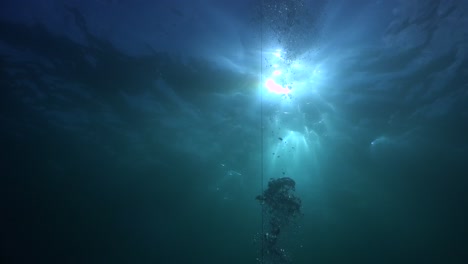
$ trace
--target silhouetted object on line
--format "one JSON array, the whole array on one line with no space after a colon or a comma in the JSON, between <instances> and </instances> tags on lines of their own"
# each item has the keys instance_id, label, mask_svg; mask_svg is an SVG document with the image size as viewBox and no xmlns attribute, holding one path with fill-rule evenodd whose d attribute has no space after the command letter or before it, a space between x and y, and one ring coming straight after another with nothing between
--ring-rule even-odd
<instances>
[{"instance_id":1,"label":"silhouetted object on line","mask_svg":"<svg viewBox=\"0 0 468 264\"><path fill-rule=\"evenodd\" d=\"M268 187L263 194L255 198L264 204L263 210L264 218L267 222L268 227L266 233L262 234L263 243L262 252L264 264L270 264L291 263L287 256L285 250L279 246L278 241L281 229L285 227L295 218L300 215L301 200L292 193L295 191L295 181L288 177L284 177L276 179L269 179Z\"/></svg>"}]
</instances>

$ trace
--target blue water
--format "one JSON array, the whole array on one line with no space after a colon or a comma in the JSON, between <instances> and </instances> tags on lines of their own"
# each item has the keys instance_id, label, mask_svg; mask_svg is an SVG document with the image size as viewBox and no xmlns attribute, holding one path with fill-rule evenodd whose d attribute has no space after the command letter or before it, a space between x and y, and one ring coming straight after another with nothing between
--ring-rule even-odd
<instances>
[{"instance_id":1,"label":"blue water","mask_svg":"<svg viewBox=\"0 0 468 264\"><path fill-rule=\"evenodd\" d=\"M262 257L262 234L268 228L268 217L255 197L262 194L271 178L291 177L296 183L295 195L301 199L301 215L281 231L280 244L291 263L468 263L468 107L468 1L378 1L362 0L234 1L222 0L52 1L3 0L0 4L0 243L2 263L263 263L284 263Z\"/></svg>"}]
</instances>

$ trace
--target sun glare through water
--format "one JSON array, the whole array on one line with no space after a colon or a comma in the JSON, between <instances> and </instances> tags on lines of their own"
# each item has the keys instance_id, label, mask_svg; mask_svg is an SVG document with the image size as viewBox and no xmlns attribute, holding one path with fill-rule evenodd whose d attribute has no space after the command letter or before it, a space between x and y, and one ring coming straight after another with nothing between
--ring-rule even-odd
<instances>
[{"instance_id":1,"label":"sun glare through water","mask_svg":"<svg viewBox=\"0 0 468 264\"><path fill-rule=\"evenodd\" d=\"M315 131L314 123L310 121L309 114L301 107L312 97L317 96L316 84L320 81L321 69L320 65L308 65L311 63L299 59L292 61L288 60L285 52L279 49L265 53L267 64L264 70L263 103L268 106L271 111L264 118L269 121L266 127L270 134L265 134L267 144L265 150L269 156L267 167L269 173L274 175L279 173L290 177L296 180L303 180L305 176L300 175L312 175L318 170L318 156L321 145L321 135Z\"/></svg>"}]
</instances>

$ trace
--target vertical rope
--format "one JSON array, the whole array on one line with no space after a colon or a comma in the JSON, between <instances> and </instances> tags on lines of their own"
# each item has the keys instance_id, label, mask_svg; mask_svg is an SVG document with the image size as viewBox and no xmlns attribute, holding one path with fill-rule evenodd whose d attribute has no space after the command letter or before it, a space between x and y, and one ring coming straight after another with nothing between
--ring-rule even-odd
<instances>
[{"instance_id":1,"label":"vertical rope","mask_svg":"<svg viewBox=\"0 0 468 264\"><path fill-rule=\"evenodd\" d=\"M263 34L264 12L264 4L263 0L261 0L261 6L260 37L260 83L259 87L260 93L260 133L261 139L260 137L261 165L261 190L262 196L264 191L264 140L263 135L264 137L263 108L263 89L262 91L263 85ZM262 202L261 207L261 253L260 264L264 264L264 235L265 237L264 230L264 205Z\"/></svg>"}]
</instances>

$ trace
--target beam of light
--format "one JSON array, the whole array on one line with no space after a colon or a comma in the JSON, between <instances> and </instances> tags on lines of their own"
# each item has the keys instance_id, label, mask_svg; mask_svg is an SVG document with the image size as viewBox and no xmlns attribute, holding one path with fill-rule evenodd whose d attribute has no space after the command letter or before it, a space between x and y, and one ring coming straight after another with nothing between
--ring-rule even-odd
<instances>
[{"instance_id":1,"label":"beam of light","mask_svg":"<svg viewBox=\"0 0 468 264\"><path fill-rule=\"evenodd\" d=\"M297 181L307 181L313 179L312 177L317 174L319 158L320 144L319 138L311 137L305 133L306 131L301 132L288 130L284 132L282 137L274 138L272 144L269 145L268 155L271 157L268 161L267 172L273 175L286 175Z\"/></svg>"}]
</instances>

